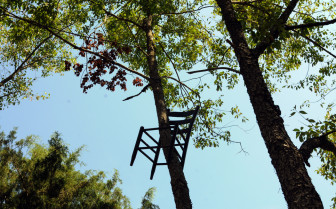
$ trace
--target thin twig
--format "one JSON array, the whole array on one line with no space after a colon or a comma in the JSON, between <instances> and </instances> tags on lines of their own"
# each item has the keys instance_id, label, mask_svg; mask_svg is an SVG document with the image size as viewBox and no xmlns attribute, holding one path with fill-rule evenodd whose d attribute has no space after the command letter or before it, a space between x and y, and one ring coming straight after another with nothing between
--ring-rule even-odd
<instances>
[{"instance_id":1,"label":"thin twig","mask_svg":"<svg viewBox=\"0 0 336 209\"><path fill-rule=\"evenodd\" d=\"M198 92L196 92L188 86L182 82L175 78L168 76L161 76L164 78L168 78L173 80L177 82L185 87L196 94L199 98L200 96Z\"/></svg>"},{"instance_id":2,"label":"thin twig","mask_svg":"<svg viewBox=\"0 0 336 209\"><path fill-rule=\"evenodd\" d=\"M140 28L143 29L144 27L136 22L133 21L125 18L120 17L110 12L105 9L103 9L107 15L111 16L117 19L122 21L131 23Z\"/></svg>"},{"instance_id":3,"label":"thin twig","mask_svg":"<svg viewBox=\"0 0 336 209\"><path fill-rule=\"evenodd\" d=\"M143 49L142 48L138 42L137 48L139 48L142 53L146 56L148 56L147 52ZM128 29L132 35L135 41L136 40L137 40L136 36L134 35L131 29L127 23L126 24Z\"/></svg>"},{"instance_id":4,"label":"thin twig","mask_svg":"<svg viewBox=\"0 0 336 209\"><path fill-rule=\"evenodd\" d=\"M329 25L335 23L336 23L336 19L332 19L334 20L330 20L319 22L311 23L296 25L285 25L285 29L287 30L291 30L307 28L318 26L322 26Z\"/></svg>"},{"instance_id":5,"label":"thin twig","mask_svg":"<svg viewBox=\"0 0 336 209\"><path fill-rule=\"evenodd\" d=\"M302 37L311 42L315 45L320 48L326 52L330 55L334 57L335 59L336 57L336 55L335 55L325 48L318 43L314 40L306 36L302 35L299 35Z\"/></svg>"},{"instance_id":6,"label":"thin twig","mask_svg":"<svg viewBox=\"0 0 336 209\"><path fill-rule=\"evenodd\" d=\"M189 13L193 13L207 8L215 8L216 6L209 5L207 6L203 6L194 10L190 10L179 12L164 13L158 14L158 16L161 15L177 15Z\"/></svg>"},{"instance_id":7,"label":"thin twig","mask_svg":"<svg viewBox=\"0 0 336 209\"><path fill-rule=\"evenodd\" d=\"M191 71L186 73L191 74L202 72L213 71L223 69L233 72L238 73L236 74L241 74L240 71L227 67L219 67L215 68L210 68L201 70Z\"/></svg>"}]
</instances>

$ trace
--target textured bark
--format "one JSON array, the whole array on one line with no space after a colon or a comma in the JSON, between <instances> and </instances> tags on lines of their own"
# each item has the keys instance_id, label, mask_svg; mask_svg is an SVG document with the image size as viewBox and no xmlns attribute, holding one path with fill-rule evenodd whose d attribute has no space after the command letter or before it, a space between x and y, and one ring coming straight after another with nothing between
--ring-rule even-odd
<instances>
[{"instance_id":1,"label":"textured bark","mask_svg":"<svg viewBox=\"0 0 336 209\"><path fill-rule=\"evenodd\" d=\"M303 159L300 153L289 137L284 127L283 121L279 107L275 105L271 95L268 89L261 72L258 61L259 52L256 54L250 49L247 43L241 26L235 16L235 13L230 0L216 0L220 8L226 25L231 37L236 56L240 66L240 71L243 77L251 103L253 107L261 133L267 148L281 185L282 190L288 205L288 208L292 209L315 208L323 208L322 202L319 195L316 191L306 170Z\"/></svg>"},{"instance_id":2,"label":"textured bark","mask_svg":"<svg viewBox=\"0 0 336 209\"><path fill-rule=\"evenodd\" d=\"M152 23L152 16L148 14L148 17L145 21L145 29L147 41L147 55L148 53L147 61L148 61L150 80L151 78L150 84L153 90L154 97L156 108L159 125L160 128L169 126L166 106L161 79L159 75L155 53L155 49L153 40ZM170 173L172 189L176 206L177 209L192 209L192 203L189 195L189 191L187 183L180 163L175 153L173 152L171 161L168 166L169 173ZM164 146L169 146L171 138L170 131L169 129L161 129L160 132L160 139ZM169 148L163 149L166 160L167 160L169 152Z\"/></svg>"}]
</instances>

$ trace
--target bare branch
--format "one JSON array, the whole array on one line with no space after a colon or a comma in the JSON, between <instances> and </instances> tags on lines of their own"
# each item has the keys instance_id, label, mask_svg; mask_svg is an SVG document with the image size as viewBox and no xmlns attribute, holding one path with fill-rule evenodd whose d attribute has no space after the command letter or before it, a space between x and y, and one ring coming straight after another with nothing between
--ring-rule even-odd
<instances>
[{"instance_id":1,"label":"bare branch","mask_svg":"<svg viewBox=\"0 0 336 209\"><path fill-rule=\"evenodd\" d=\"M163 51L168 58L172 65L179 81L181 82L181 80L178 73L177 69L174 62L169 55L165 50L162 44L160 43L162 42L158 42ZM180 83L181 88L180 89L182 97L183 95L183 89L186 93L188 92L184 89L182 88L185 87L181 84Z\"/></svg>"},{"instance_id":2,"label":"bare branch","mask_svg":"<svg viewBox=\"0 0 336 209\"><path fill-rule=\"evenodd\" d=\"M321 22L310 23L297 25L285 25L285 29L288 30L293 30L298 29L309 28L317 26L322 26L329 25L335 23L336 23L336 19L332 19L334 20L329 20Z\"/></svg>"},{"instance_id":3,"label":"bare branch","mask_svg":"<svg viewBox=\"0 0 336 209\"><path fill-rule=\"evenodd\" d=\"M141 44L136 45L137 49L138 47L142 53L146 56L148 56L147 52L139 45ZM136 40L137 40L135 35L133 33L131 29L128 24L126 24L129 31L132 35L135 41Z\"/></svg>"},{"instance_id":4,"label":"bare branch","mask_svg":"<svg viewBox=\"0 0 336 209\"><path fill-rule=\"evenodd\" d=\"M308 160L311 156L311 152L312 153L314 149L319 148L329 151L333 152L336 158L336 144L328 140L328 135L329 135L336 132L336 131L330 131L325 134L321 135L321 136L308 139L302 144L299 150L301 154L306 165L310 167Z\"/></svg>"},{"instance_id":5,"label":"bare branch","mask_svg":"<svg viewBox=\"0 0 336 209\"><path fill-rule=\"evenodd\" d=\"M191 91L193 91L191 88L179 80L170 76L162 76L162 78L168 78L173 80L177 82L181 85L185 86L187 88Z\"/></svg>"},{"instance_id":6,"label":"bare branch","mask_svg":"<svg viewBox=\"0 0 336 209\"><path fill-rule=\"evenodd\" d=\"M233 1L232 4L242 5L246 5L258 2L261 2L263 0L256 0L252 1Z\"/></svg>"},{"instance_id":7,"label":"bare branch","mask_svg":"<svg viewBox=\"0 0 336 209\"><path fill-rule=\"evenodd\" d=\"M200 97L200 96L198 92L196 92L188 86L182 82L175 78L168 76L161 76L164 78L168 78L173 80L177 82L188 89L193 92L199 97Z\"/></svg>"},{"instance_id":8,"label":"bare branch","mask_svg":"<svg viewBox=\"0 0 336 209\"><path fill-rule=\"evenodd\" d=\"M158 42L163 51L168 58L170 62L171 62L175 72L179 81L181 81L181 79L180 78L177 70L175 64L169 55L165 50L162 44L160 43L162 42Z\"/></svg>"},{"instance_id":9,"label":"bare branch","mask_svg":"<svg viewBox=\"0 0 336 209\"><path fill-rule=\"evenodd\" d=\"M122 101L126 101L138 96L147 90L150 85L151 84L148 84L137 94L126 98Z\"/></svg>"},{"instance_id":10,"label":"bare branch","mask_svg":"<svg viewBox=\"0 0 336 209\"><path fill-rule=\"evenodd\" d=\"M173 13L175 12L167 13L163 13L157 15L176 15L189 13L193 13L197 11L198 11L208 8L213 8L217 6L207 5L209 6L203 6L194 10L190 10L179 12Z\"/></svg>"},{"instance_id":11,"label":"bare branch","mask_svg":"<svg viewBox=\"0 0 336 209\"><path fill-rule=\"evenodd\" d=\"M191 74L202 72L213 71L223 69L239 74L241 74L240 71L227 67L219 67L215 68L210 68L201 70L191 71L186 73Z\"/></svg>"}]
</instances>

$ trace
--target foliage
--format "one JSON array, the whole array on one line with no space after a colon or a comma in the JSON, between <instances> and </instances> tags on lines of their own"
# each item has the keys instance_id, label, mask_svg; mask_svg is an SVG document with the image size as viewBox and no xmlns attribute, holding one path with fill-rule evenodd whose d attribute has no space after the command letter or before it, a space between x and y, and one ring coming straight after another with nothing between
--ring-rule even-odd
<instances>
[{"instance_id":1,"label":"foliage","mask_svg":"<svg viewBox=\"0 0 336 209\"><path fill-rule=\"evenodd\" d=\"M126 70L119 69L112 78L104 78L104 75L109 74L113 74L118 67L114 64L118 55L122 55L124 53L128 54L132 50L128 47L118 47L116 42L110 43L112 49L108 50L103 48L105 44L104 43L104 38L102 34L98 33L91 39L89 38L85 40L85 46L82 47L83 50L79 52L80 57L86 57L87 60L86 67L84 74L82 78L81 87L84 93L87 93L88 89L92 88L95 85L99 85L102 87L106 86L106 89L110 91L115 91L115 88L118 84L124 92L127 90L126 81ZM84 66L84 65L79 63L72 65L76 76L81 76ZM137 77L133 81L133 85L138 86L143 86L142 80ZM71 63L65 60L65 69L66 71L70 70ZM95 54L94 56L84 50L89 50ZM100 55L100 58L95 55Z\"/></svg>"},{"instance_id":2,"label":"foliage","mask_svg":"<svg viewBox=\"0 0 336 209\"><path fill-rule=\"evenodd\" d=\"M64 60L75 61L71 57L71 52L64 42L54 36L48 31L38 26L43 24L47 25L54 30L63 32L61 36L73 41L73 37L68 33L70 30L79 26L77 21L86 18L82 5L78 4L73 1L40 1L0 0L0 7L0 64L2 69L0 76L0 110L10 105L19 104L21 100L25 98L34 99L45 99L49 97L48 93L40 94L35 94L32 89L33 83L40 77L44 77L49 76L55 73L62 73L64 70ZM29 18L32 22L28 22L17 17ZM74 14L73 10L77 10Z\"/></svg>"},{"instance_id":3,"label":"foliage","mask_svg":"<svg viewBox=\"0 0 336 209\"><path fill-rule=\"evenodd\" d=\"M89 170L82 173L74 168L79 162L80 153L83 148L82 146L73 152L65 145L57 132L53 134L48 142L48 146L37 144L37 136L29 136L24 139L17 140L16 135L16 128L6 136L4 132L0 132L0 207L3 208L103 208L131 208L129 199L124 195L118 186L122 182L116 169L112 178L106 180L106 175L103 171L97 172ZM149 189L144 198L147 202L143 203L143 208L149 209L153 199L154 189Z\"/></svg>"},{"instance_id":4,"label":"foliage","mask_svg":"<svg viewBox=\"0 0 336 209\"><path fill-rule=\"evenodd\" d=\"M140 0L132 1L99 0L93 1L52 1L46 4L36 4L41 1L16 1L6 2L6 8L17 13L26 18L25 20L11 16L3 10L2 23L10 24L4 28L15 28L15 34L24 33L13 23L20 23L45 33L44 37L48 37L50 29L61 45L66 40L73 44L73 39L69 33L84 41L83 48L76 48L83 54L84 49L89 49L86 42L92 37L99 41L104 40L105 47L102 52L97 49L93 52L103 53L114 48L111 42L130 49L127 53L120 53L116 56L131 69L145 76L149 75L147 48L147 41L144 31L144 23L149 14L153 14L153 26L155 50L160 75L163 80L165 97L168 107L186 109L192 104L201 104L202 107L193 132L197 134L195 142L196 147L217 146L219 140L230 141L230 131L217 127L228 116L225 112L216 110L224 105L223 96L215 99L207 97L208 89L213 88L220 93L233 88L240 82L238 64L227 29L222 20L220 10L215 1L210 0L208 6L206 1L144 1ZM335 33L329 25L336 18L335 1L313 0L299 1L285 25L278 19L291 1L272 0L254 1L243 0L232 2L236 15L241 24L249 46L255 54L259 54L258 43L270 41L258 60L269 91L274 94L282 90L307 91L311 92L311 96L295 109L291 115L303 115L308 123L305 127L293 129L299 139L302 143L310 138L335 130L335 119L326 117L322 122L317 118L311 119L309 108L313 99L318 98L318 102L325 111L334 104L326 99L336 88L335 54L331 51L336 49ZM228 71L210 71L215 78L214 85L208 82L202 82L201 77L197 78L200 82L183 82L193 86L191 91L181 84L181 75L199 63L203 63L207 68L227 67ZM78 75L85 68L82 85L89 81L94 84L105 85L110 82L112 87L107 89L113 90L116 83L96 78L105 75L103 68L98 68L92 78L89 71L95 67L89 65L104 61L93 53L86 61L87 65L76 65L75 70ZM246 121L238 107L234 106L230 112L234 117ZM331 162L334 156L318 151L322 162ZM125 82L126 74L118 75L122 89L126 89ZM327 176L334 171L322 166L320 173ZM202 17L202 12L210 8L213 15ZM62 28L69 20L75 27ZM315 68L312 70L304 68L307 64ZM270 31L279 31L275 38ZM63 61L57 66L64 67ZM67 67L75 62L69 61ZM302 78L296 75L307 75ZM93 37L99 33L101 37ZM33 25L29 20L35 20ZM15 85L21 82L15 80ZM335 114L332 109L330 115ZM93 84L88 84L87 89ZM36 22L41 23L37 27ZM174 79L180 82L175 83Z\"/></svg>"}]
</instances>

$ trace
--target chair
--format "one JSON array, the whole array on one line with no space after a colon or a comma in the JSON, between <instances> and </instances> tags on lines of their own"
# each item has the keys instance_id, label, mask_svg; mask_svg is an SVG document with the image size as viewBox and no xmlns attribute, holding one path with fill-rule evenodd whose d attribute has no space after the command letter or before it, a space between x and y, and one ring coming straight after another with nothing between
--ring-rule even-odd
<instances>
[{"instance_id":1,"label":"chair","mask_svg":"<svg viewBox=\"0 0 336 209\"><path fill-rule=\"evenodd\" d=\"M186 112L172 112L168 109L169 127L168 127L171 131L171 141L169 146L163 146L160 139L158 141L148 133L149 131L160 130L162 128L151 128L145 129L142 125L140 128L136 143L134 148L130 165L132 166L135 160L138 151L142 153L146 157L153 163L150 178L152 181L155 171L157 165L169 165L173 152L175 152L181 164L182 168L184 167L185 159L186 155L192 127L195 121L197 114L199 110L199 105L194 109ZM161 148L169 148L169 153L167 161L162 163L158 163L159 156ZM149 138L151 143L154 143L154 146L147 142L143 139L143 133ZM151 153L145 153L147 149ZM153 158L149 155L154 155ZM143 144L145 146L139 146Z\"/></svg>"}]
</instances>

